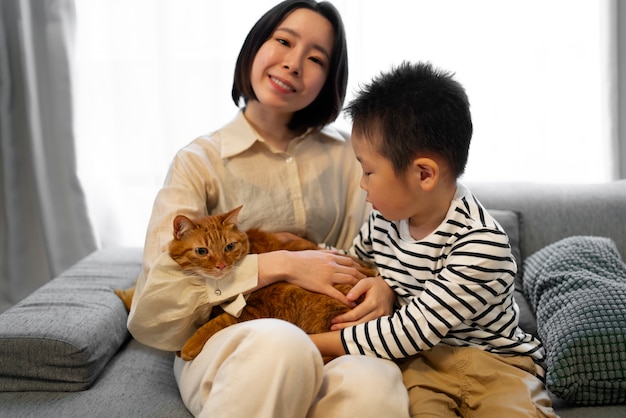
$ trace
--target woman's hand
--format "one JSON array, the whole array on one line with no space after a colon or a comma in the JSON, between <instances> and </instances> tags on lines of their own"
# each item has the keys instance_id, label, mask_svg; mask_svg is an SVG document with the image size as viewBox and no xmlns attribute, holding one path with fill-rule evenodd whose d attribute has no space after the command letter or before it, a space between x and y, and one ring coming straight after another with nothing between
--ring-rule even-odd
<instances>
[{"instance_id":1,"label":"woman's hand","mask_svg":"<svg viewBox=\"0 0 626 418\"><path fill-rule=\"evenodd\" d=\"M277 251L258 255L259 273L259 288L281 280L294 284L310 291L327 295L334 298L351 307L356 306L355 300L359 297L350 299L332 286L336 284L347 284L354 285L366 276L357 270L357 262L348 257L324 250L307 250L303 251Z\"/></svg>"},{"instance_id":2,"label":"woman's hand","mask_svg":"<svg viewBox=\"0 0 626 418\"><path fill-rule=\"evenodd\" d=\"M346 313L335 317L332 322L331 330L340 330L347 327L372 320L385 315L391 315L393 311L393 307L396 296L395 292L391 289L381 276L369 277L359 281L347 295L348 300L353 302L363 295L365 295L364 300L353 309Z\"/></svg>"}]
</instances>

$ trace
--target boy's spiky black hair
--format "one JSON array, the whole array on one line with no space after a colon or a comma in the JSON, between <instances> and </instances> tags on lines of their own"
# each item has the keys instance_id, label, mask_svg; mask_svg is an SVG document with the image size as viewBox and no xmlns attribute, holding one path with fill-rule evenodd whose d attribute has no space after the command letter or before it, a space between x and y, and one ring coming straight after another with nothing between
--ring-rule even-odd
<instances>
[{"instance_id":1,"label":"boy's spiky black hair","mask_svg":"<svg viewBox=\"0 0 626 418\"><path fill-rule=\"evenodd\" d=\"M401 173L406 170L414 159L425 154L433 153L446 160L457 179L463 174L467 162L473 129L468 97L462 85L453 78L453 74L434 67L429 63L416 63L404 62L389 71L382 73L363 88L345 109L347 114L353 120L353 133L362 135L374 143L380 153L391 161L396 173Z\"/></svg>"}]
</instances>

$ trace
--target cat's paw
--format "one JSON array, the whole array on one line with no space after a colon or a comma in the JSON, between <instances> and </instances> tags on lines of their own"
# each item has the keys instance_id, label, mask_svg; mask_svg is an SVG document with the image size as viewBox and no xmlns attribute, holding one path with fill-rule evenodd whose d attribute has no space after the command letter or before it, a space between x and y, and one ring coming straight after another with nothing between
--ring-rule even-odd
<instances>
[{"instance_id":1,"label":"cat's paw","mask_svg":"<svg viewBox=\"0 0 626 418\"><path fill-rule=\"evenodd\" d=\"M194 359L201 351L203 347L201 344L200 346L193 344L187 343L182 349L180 352L180 357L185 361L190 361Z\"/></svg>"}]
</instances>

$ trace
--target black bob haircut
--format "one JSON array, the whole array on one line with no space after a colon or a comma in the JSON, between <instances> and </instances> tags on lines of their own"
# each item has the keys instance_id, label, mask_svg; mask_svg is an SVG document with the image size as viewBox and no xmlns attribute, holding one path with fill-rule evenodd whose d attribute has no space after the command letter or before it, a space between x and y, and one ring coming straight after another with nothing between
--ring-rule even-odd
<instances>
[{"instance_id":1,"label":"black bob haircut","mask_svg":"<svg viewBox=\"0 0 626 418\"><path fill-rule=\"evenodd\" d=\"M294 114L287 127L293 130L300 130L310 128L320 129L335 120L341 111L346 94L348 74L348 61L345 31L342 19L336 8L329 2L317 2L313 0L286 0L273 7L260 18L250 31L243 44L236 63L232 92L232 99L238 107L242 97L246 105L249 100L257 100L250 81L252 65L255 57L262 44L270 37L278 26L288 14L297 9L305 8L314 11L327 19L333 27L335 36L327 79L318 96L310 105Z\"/></svg>"},{"instance_id":2,"label":"black bob haircut","mask_svg":"<svg viewBox=\"0 0 626 418\"><path fill-rule=\"evenodd\" d=\"M456 179L464 173L468 158L473 128L468 97L462 85L453 78L453 73L435 68L429 63L414 63L404 62L373 79L370 84L363 86L360 91L346 108L346 113L353 122L353 133L360 134L375 146L376 150L391 162L396 174L403 173L417 157L433 154L445 159Z\"/></svg>"}]
</instances>

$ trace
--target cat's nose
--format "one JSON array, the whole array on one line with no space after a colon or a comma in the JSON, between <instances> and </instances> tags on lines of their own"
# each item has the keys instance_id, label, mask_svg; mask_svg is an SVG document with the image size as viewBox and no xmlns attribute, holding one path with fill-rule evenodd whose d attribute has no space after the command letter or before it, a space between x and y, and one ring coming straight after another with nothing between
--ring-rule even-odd
<instances>
[{"instance_id":1,"label":"cat's nose","mask_svg":"<svg viewBox=\"0 0 626 418\"><path fill-rule=\"evenodd\" d=\"M216 268L221 271L222 270L227 267L225 262L218 262L220 263L216 263Z\"/></svg>"}]
</instances>

